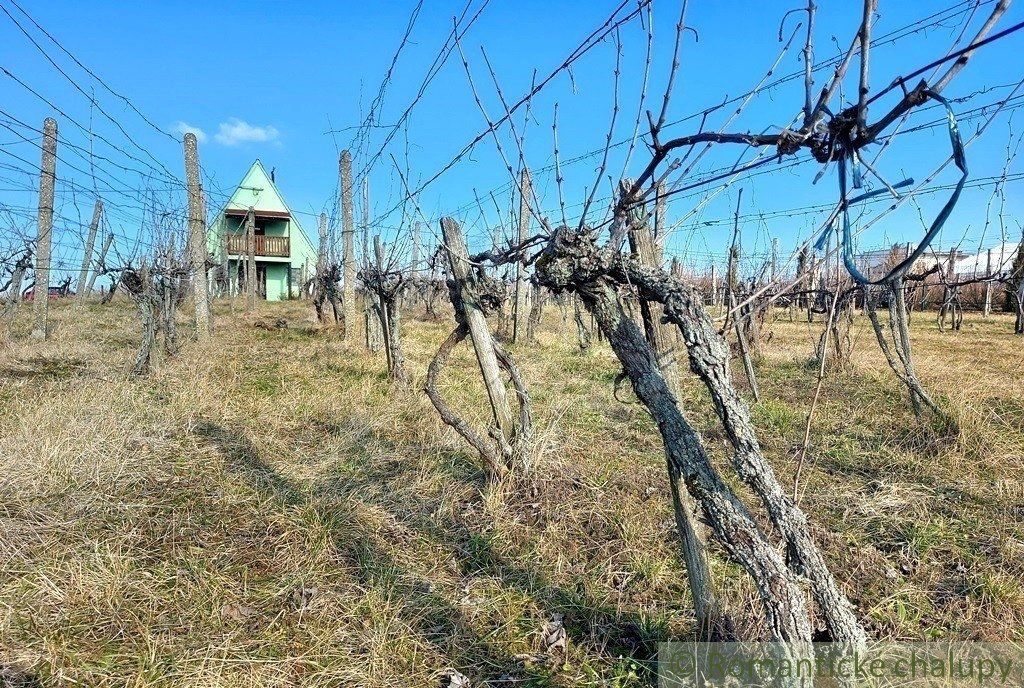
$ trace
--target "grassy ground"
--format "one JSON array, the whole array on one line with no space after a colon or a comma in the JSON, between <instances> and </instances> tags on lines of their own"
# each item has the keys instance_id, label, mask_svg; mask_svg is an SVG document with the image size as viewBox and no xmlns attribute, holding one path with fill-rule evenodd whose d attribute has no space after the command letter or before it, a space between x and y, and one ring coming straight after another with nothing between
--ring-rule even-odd
<instances>
[{"instance_id":1,"label":"grassy ground","mask_svg":"<svg viewBox=\"0 0 1024 688\"><path fill-rule=\"evenodd\" d=\"M534 398L541 449L537 474L527 485L487 487L474 454L443 425L420 389L425 366L450 325L406 319L407 354L416 379L408 390L389 385L381 361L312 328L309 304L262 304L260 318L287 318L288 330L264 331L225 303L217 305L217 335L209 345L190 344L143 381L124 378L136 345L134 317L126 303L72 310L54 303L57 330L46 344L21 337L0 354L0 663L49 685L128 686L440 686L453 668L480 685L651 685L651 659L660 640L691 637L693 620L686 581L677 552L659 438L641 406L614 400L615 361L603 345L582 356L556 308L548 309L539 347L514 349ZM862 318L856 323L854 370L827 378L814 426L811 458L803 470L802 499L835 572L876 637L1024 639L1024 380L1020 346L1007 319L969 316L962 332L939 334L930 317L915 316L914 337L920 375L963 426L960 438L937 442L917 427ZM766 452L784 482L791 483L816 372L809 360L820 326L780 320L758 366L763 400L752 409ZM484 395L467 348L461 348L443 388L460 412L480 423ZM714 572L741 622L757 632L758 605L750 585L737 567L716 557ZM688 377L682 404L722 460L722 439L702 389ZM569 644L565 656L541 653L541 631L554 614L563 615Z\"/></svg>"}]
</instances>

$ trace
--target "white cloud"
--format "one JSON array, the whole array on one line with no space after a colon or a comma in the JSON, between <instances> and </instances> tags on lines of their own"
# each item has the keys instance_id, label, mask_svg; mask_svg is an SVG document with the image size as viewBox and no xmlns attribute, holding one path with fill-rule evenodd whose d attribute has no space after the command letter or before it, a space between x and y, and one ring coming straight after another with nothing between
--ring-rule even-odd
<instances>
[{"instance_id":1,"label":"white cloud","mask_svg":"<svg viewBox=\"0 0 1024 688\"><path fill-rule=\"evenodd\" d=\"M214 137L217 142L226 146L234 146L244 143L272 142L277 140L279 133L274 126L255 126L237 118L231 118L226 122L220 123L218 132Z\"/></svg>"},{"instance_id":2,"label":"white cloud","mask_svg":"<svg viewBox=\"0 0 1024 688\"><path fill-rule=\"evenodd\" d=\"M200 128L189 124L183 121L178 121L173 126L173 130L183 136L187 133L192 132L196 137L198 142L201 143L207 139L207 134Z\"/></svg>"}]
</instances>

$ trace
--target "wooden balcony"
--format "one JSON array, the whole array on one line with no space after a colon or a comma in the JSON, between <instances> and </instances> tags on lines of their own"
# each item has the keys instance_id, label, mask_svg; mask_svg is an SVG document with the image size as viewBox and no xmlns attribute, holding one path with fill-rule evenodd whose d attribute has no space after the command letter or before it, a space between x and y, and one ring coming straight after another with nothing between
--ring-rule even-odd
<instances>
[{"instance_id":1,"label":"wooden balcony","mask_svg":"<svg viewBox=\"0 0 1024 688\"><path fill-rule=\"evenodd\" d=\"M270 257L290 257L290 237L257 235L254 237L255 243L255 255ZM228 255L247 255L248 251L245 234L226 234Z\"/></svg>"}]
</instances>

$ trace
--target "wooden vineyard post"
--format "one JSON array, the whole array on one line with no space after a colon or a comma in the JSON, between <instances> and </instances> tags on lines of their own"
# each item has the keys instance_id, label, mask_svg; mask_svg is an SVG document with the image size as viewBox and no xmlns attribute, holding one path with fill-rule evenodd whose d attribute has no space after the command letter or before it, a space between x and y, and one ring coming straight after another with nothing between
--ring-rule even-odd
<instances>
[{"instance_id":1,"label":"wooden vineyard post","mask_svg":"<svg viewBox=\"0 0 1024 688\"><path fill-rule=\"evenodd\" d=\"M47 117L44 122L38 214L35 277L33 300L34 323L31 335L33 339L47 339L47 319L48 311L51 249L56 173L57 121Z\"/></svg>"},{"instance_id":2,"label":"wooden vineyard post","mask_svg":"<svg viewBox=\"0 0 1024 688\"><path fill-rule=\"evenodd\" d=\"M103 204L102 200L97 199L94 205L94 210L85 245L81 267L75 289L75 306L80 307L83 303L88 292L90 271L92 262L92 256L99 225L102 214Z\"/></svg>"},{"instance_id":3,"label":"wooden vineyard post","mask_svg":"<svg viewBox=\"0 0 1024 688\"><path fill-rule=\"evenodd\" d=\"M746 335L744 331L743 322L743 316L738 310L734 315L733 321L746 377L750 386L755 402L760 401L759 392ZM734 293L729 293L728 310L736 310L736 302Z\"/></svg>"},{"instance_id":4,"label":"wooden vineyard post","mask_svg":"<svg viewBox=\"0 0 1024 688\"><path fill-rule=\"evenodd\" d=\"M663 309L660 304L639 298L640 308L645 335L655 351L658 358L658 362L673 393L678 397L678 375L674 346L675 338L673 328L662 323ZM631 223L629 238L632 251L642 264L660 270L662 260L658 244L650 228L645 224Z\"/></svg>"},{"instance_id":5,"label":"wooden vineyard post","mask_svg":"<svg viewBox=\"0 0 1024 688\"><path fill-rule=\"evenodd\" d=\"M493 417L504 444L508 445L515 433L515 427L506 392L501 376L493 339L484 314L471 289L466 288L469 278L469 257L467 248L458 223L450 218L443 218L441 222L443 238L455 289L464 307L467 325L490 402Z\"/></svg>"},{"instance_id":6,"label":"wooden vineyard post","mask_svg":"<svg viewBox=\"0 0 1024 688\"><path fill-rule=\"evenodd\" d=\"M527 288L525 257L521 255L516 262L515 298L513 319L512 340L516 344L522 342L526 336L528 325ZM529 201L531 194L532 183L529 171L525 166L521 171L519 190L520 195L518 233L517 241L520 246L526 241L529 230L530 218L530 210Z\"/></svg>"},{"instance_id":7,"label":"wooden vineyard post","mask_svg":"<svg viewBox=\"0 0 1024 688\"><path fill-rule=\"evenodd\" d=\"M986 276L989 278L985 280L984 289L983 317L987 320L990 316L991 312L992 292L992 250L988 249L987 253Z\"/></svg>"},{"instance_id":8,"label":"wooden vineyard post","mask_svg":"<svg viewBox=\"0 0 1024 688\"><path fill-rule=\"evenodd\" d=\"M449 293L455 313L456 326L439 348L428 368L423 389L445 423L452 428L477 450L484 461L490 479L500 479L517 463L525 473L531 470L532 458L530 448L533 424L530 398L521 374L511 355L495 342L487 325L485 309L497 310L505 294L505 284L471 268L467 248L458 223L450 218L443 218L441 222L450 275ZM464 420L458 417L439 392L437 381L454 348L467 338L471 337L490 402L494 424L488 431L489 440L479 434ZM513 419L503 380L502 374L507 374L515 391L519 409L518 424Z\"/></svg>"},{"instance_id":9,"label":"wooden vineyard post","mask_svg":"<svg viewBox=\"0 0 1024 688\"><path fill-rule=\"evenodd\" d=\"M526 340L532 343L536 341L536 332L542 317L545 294L538 284L533 284L531 288L530 311L527 324L526 336Z\"/></svg>"},{"instance_id":10,"label":"wooden vineyard post","mask_svg":"<svg viewBox=\"0 0 1024 688\"><path fill-rule=\"evenodd\" d=\"M376 315L376 309L378 305L377 296L370 290L364 290L363 306L364 334L364 342L367 350L372 353L378 353L383 345L383 337L379 320ZM368 270L371 266L369 241L370 207L369 182L368 177L364 177L362 187L362 262L364 270Z\"/></svg>"},{"instance_id":11,"label":"wooden vineyard post","mask_svg":"<svg viewBox=\"0 0 1024 688\"><path fill-rule=\"evenodd\" d=\"M349 331L354 331L355 325L355 283L356 275L354 245L354 219L352 179L352 159L349 150L343 150L340 156L339 163L339 180L342 203L343 275L343 318L344 322L343 339L347 339Z\"/></svg>"},{"instance_id":12,"label":"wooden vineyard post","mask_svg":"<svg viewBox=\"0 0 1024 688\"><path fill-rule=\"evenodd\" d=\"M671 470L671 460L669 460L669 477L675 515L700 634L699 638L708 639L721 630L722 611L711 574L707 549L707 535L704 527L697 517L697 505L685 485L681 485L678 472ZM675 327L664 323L664 308L662 304L639 297L640 309L646 338L656 356L657 362L670 392L678 400L680 396L679 373L676 357L677 336ZM647 223L631 223L629 238L632 252L642 264L659 271L663 261L663 244L659 243Z\"/></svg>"},{"instance_id":13,"label":"wooden vineyard post","mask_svg":"<svg viewBox=\"0 0 1024 688\"><path fill-rule=\"evenodd\" d=\"M417 221L413 223L412 234L412 254L410 264L410 279L415 280L418 278L421 249L421 223Z\"/></svg>"},{"instance_id":14,"label":"wooden vineyard post","mask_svg":"<svg viewBox=\"0 0 1024 688\"><path fill-rule=\"evenodd\" d=\"M207 238L203 197L200 175L196 135L188 131L184 137L184 151L188 196L188 213L190 257L192 265L192 290L196 319L196 337L200 342L209 338L212 328L208 288L207 265Z\"/></svg>"},{"instance_id":15,"label":"wooden vineyard post","mask_svg":"<svg viewBox=\"0 0 1024 688\"><path fill-rule=\"evenodd\" d=\"M245 219L246 245L246 269L245 274L247 298L247 312L251 313L255 310L256 298L256 272L255 249L255 214L254 209L250 207Z\"/></svg>"},{"instance_id":16,"label":"wooden vineyard post","mask_svg":"<svg viewBox=\"0 0 1024 688\"><path fill-rule=\"evenodd\" d=\"M95 281L100 274L106 270L105 260L113 241L113 233L107 235L102 248L99 253L97 261L97 270L93 270L89 277L86 289L86 293L91 293L94 289Z\"/></svg>"},{"instance_id":17,"label":"wooden vineyard post","mask_svg":"<svg viewBox=\"0 0 1024 688\"><path fill-rule=\"evenodd\" d=\"M712 264L710 274L710 294L709 305L712 310L718 305L717 300L718 287L717 286L718 282L717 269L716 265Z\"/></svg>"}]
</instances>

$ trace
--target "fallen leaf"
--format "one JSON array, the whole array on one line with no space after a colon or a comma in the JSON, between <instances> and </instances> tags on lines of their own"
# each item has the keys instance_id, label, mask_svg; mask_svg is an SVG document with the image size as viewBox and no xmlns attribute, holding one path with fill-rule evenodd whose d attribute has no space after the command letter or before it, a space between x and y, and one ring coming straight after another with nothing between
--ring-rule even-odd
<instances>
[{"instance_id":1,"label":"fallen leaf","mask_svg":"<svg viewBox=\"0 0 1024 688\"><path fill-rule=\"evenodd\" d=\"M470 683L467 677L455 669L448 669L445 674L446 683L442 683L443 688L470 688Z\"/></svg>"},{"instance_id":2,"label":"fallen leaf","mask_svg":"<svg viewBox=\"0 0 1024 688\"><path fill-rule=\"evenodd\" d=\"M252 616L256 613L256 609L249 606L236 603L230 603L224 605L221 609L221 614L222 618L235 621L242 621Z\"/></svg>"},{"instance_id":3,"label":"fallen leaf","mask_svg":"<svg viewBox=\"0 0 1024 688\"><path fill-rule=\"evenodd\" d=\"M563 624L563 615L556 612L546 624L542 632L541 644L544 652L553 653L557 651L566 652L568 639L566 631Z\"/></svg>"},{"instance_id":4,"label":"fallen leaf","mask_svg":"<svg viewBox=\"0 0 1024 688\"><path fill-rule=\"evenodd\" d=\"M313 598L318 592L317 587L300 587L293 590L289 596L289 604L291 608L298 611L304 609L309 606Z\"/></svg>"}]
</instances>

